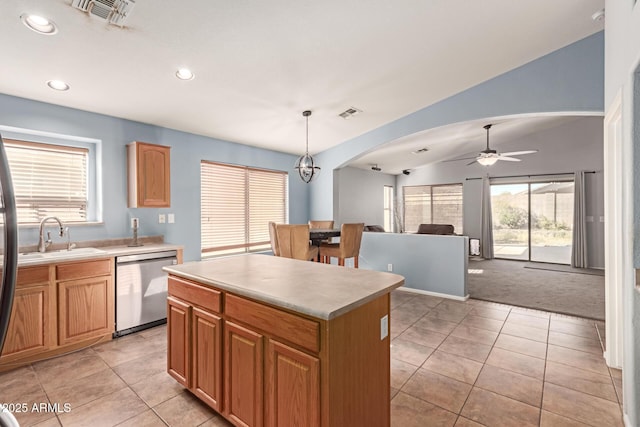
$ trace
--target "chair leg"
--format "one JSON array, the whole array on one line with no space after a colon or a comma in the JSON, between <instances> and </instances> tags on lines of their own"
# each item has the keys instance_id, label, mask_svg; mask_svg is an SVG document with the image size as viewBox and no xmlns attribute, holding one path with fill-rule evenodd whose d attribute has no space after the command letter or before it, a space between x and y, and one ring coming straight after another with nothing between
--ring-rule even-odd
<instances>
[{"instance_id":1,"label":"chair leg","mask_svg":"<svg viewBox=\"0 0 640 427\"><path fill-rule=\"evenodd\" d=\"M345 262L345 259L343 258L339 258L338 261L338 265L340 266L344 266Z\"/></svg>"},{"instance_id":2,"label":"chair leg","mask_svg":"<svg viewBox=\"0 0 640 427\"><path fill-rule=\"evenodd\" d=\"M358 266L358 257L356 257L358 256L354 257L354 268L356 268L357 270Z\"/></svg>"}]
</instances>

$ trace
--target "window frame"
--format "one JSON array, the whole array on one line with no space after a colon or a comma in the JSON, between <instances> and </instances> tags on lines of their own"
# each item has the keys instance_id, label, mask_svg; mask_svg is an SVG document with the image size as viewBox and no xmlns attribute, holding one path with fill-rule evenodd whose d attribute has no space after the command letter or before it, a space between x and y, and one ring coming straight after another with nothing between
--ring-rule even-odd
<instances>
[{"instance_id":1,"label":"window frame","mask_svg":"<svg viewBox=\"0 0 640 427\"><path fill-rule=\"evenodd\" d=\"M415 185L403 186L403 223L405 228L404 232L417 232L417 226L415 230L409 231L407 219L407 201L406 188L415 188L420 187L425 188L429 188L429 210L430 222L421 222L423 223L434 224L433 220L434 216L434 202L433 204L434 196L433 189L441 187L451 187L456 186L460 188L460 227L455 229L456 234L463 234L464 226L464 187L463 183L444 183L446 184L420 185Z\"/></svg>"},{"instance_id":2,"label":"window frame","mask_svg":"<svg viewBox=\"0 0 640 427\"><path fill-rule=\"evenodd\" d=\"M282 205L282 216L276 219L276 222L288 223L289 211L289 173L285 171L241 165L205 160L201 160L200 181L201 186L200 197L201 206L200 213L200 222L201 226L200 237L201 238L200 247L201 259L207 259L222 256L249 253L262 252L270 250L270 244L268 224L269 220L265 221L264 228L265 240L252 241L252 237L251 202L257 200L251 198L251 173L266 174L276 174L282 181L283 187L279 190L283 196ZM205 247L204 230L204 207L205 201L204 196L205 186L203 172L204 165L211 165L215 167L239 170L243 171L243 189L244 209L243 214L244 218L243 243L238 243L208 247ZM243 249L241 252L237 249Z\"/></svg>"},{"instance_id":3,"label":"window frame","mask_svg":"<svg viewBox=\"0 0 640 427\"><path fill-rule=\"evenodd\" d=\"M77 143L70 143L66 141L46 142L29 140L19 137L11 136L4 139L8 154L10 166L11 168L11 147L18 147L22 149L41 151L48 151L60 153L81 153L85 156L84 161L84 191L85 195L84 204L84 220L71 219L59 214L54 215L59 217L64 223L76 225L82 225L95 223L98 215L95 208L98 195L96 189L96 151L95 144ZM29 227L38 226L43 218L53 215L51 213L39 215L35 214L39 219L36 221L20 221L20 215L18 221L18 227ZM20 204L21 194L16 188L15 195L18 203ZM14 169L13 174L14 188L20 186L16 184L16 172ZM58 206L64 208L64 203Z\"/></svg>"}]
</instances>

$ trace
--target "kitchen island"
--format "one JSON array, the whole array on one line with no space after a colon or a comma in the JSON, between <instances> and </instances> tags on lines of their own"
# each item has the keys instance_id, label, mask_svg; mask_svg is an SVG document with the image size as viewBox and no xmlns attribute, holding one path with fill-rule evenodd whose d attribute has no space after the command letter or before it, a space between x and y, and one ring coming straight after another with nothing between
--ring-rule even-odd
<instances>
[{"instance_id":1,"label":"kitchen island","mask_svg":"<svg viewBox=\"0 0 640 427\"><path fill-rule=\"evenodd\" d=\"M390 347L389 328L390 292L403 284L404 279L399 275L261 255L245 255L164 267L169 274L167 372L195 395L234 424L241 426L390 426Z\"/></svg>"}]
</instances>

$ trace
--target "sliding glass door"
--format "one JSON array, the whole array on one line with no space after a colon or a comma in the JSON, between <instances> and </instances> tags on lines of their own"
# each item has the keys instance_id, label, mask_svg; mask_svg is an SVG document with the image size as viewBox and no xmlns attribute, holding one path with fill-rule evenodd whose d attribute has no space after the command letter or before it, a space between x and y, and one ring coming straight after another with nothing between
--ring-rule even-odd
<instances>
[{"instance_id":1,"label":"sliding glass door","mask_svg":"<svg viewBox=\"0 0 640 427\"><path fill-rule=\"evenodd\" d=\"M570 264L571 254L573 223L574 181L563 181L561 182L544 182L509 184L491 184L493 225L494 253L495 258L503 258L563 264Z\"/></svg>"},{"instance_id":2,"label":"sliding glass door","mask_svg":"<svg viewBox=\"0 0 640 427\"><path fill-rule=\"evenodd\" d=\"M531 240L530 248L531 252L531 261L565 264L571 264L571 253L573 229L574 194L574 182L550 182L530 184Z\"/></svg>"}]
</instances>

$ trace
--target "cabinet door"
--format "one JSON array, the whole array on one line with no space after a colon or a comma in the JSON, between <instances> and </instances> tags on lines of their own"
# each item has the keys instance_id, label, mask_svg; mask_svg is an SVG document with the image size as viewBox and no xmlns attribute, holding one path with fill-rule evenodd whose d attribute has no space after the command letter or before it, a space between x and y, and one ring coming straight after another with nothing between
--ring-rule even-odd
<instances>
[{"instance_id":1,"label":"cabinet door","mask_svg":"<svg viewBox=\"0 0 640 427\"><path fill-rule=\"evenodd\" d=\"M192 387L194 394L219 413L223 409L221 400L222 394L221 359L221 318L205 311L193 307L193 339L192 343L193 355L193 376Z\"/></svg>"},{"instance_id":2,"label":"cabinet door","mask_svg":"<svg viewBox=\"0 0 640 427\"><path fill-rule=\"evenodd\" d=\"M169 374L181 384L186 387L190 387L191 369L191 365L190 361L191 355L190 335L191 327L191 307L187 304L179 300L169 296L167 299L167 311L168 315L167 320L167 337L168 341L167 362L167 370Z\"/></svg>"},{"instance_id":3,"label":"cabinet door","mask_svg":"<svg viewBox=\"0 0 640 427\"><path fill-rule=\"evenodd\" d=\"M77 280L58 282L58 335L59 345L64 345L90 338L111 334L114 330L114 290L113 281L111 275Z\"/></svg>"},{"instance_id":4,"label":"cabinet door","mask_svg":"<svg viewBox=\"0 0 640 427\"><path fill-rule=\"evenodd\" d=\"M224 412L229 420L237 426L250 427L261 427L263 422L263 335L228 321L225 324L225 407Z\"/></svg>"},{"instance_id":5,"label":"cabinet door","mask_svg":"<svg viewBox=\"0 0 640 427\"><path fill-rule=\"evenodd\" d=\"M16 289L6 338L2 354L2 360L17 359L44 351L55 345L55 335L50 333L50 322L52 322L50 310L50 288L49 284Z\"/></svg>"},{"instance_id":6,"label":"cabinet door","mask_svg":"<svg viewBox=\"0 0 640 427\"><path fill-rule=\"evenodd\" d=\"M266 423L268 427L288 426L298 426L315 427L320 425L320 404L319 359L270 339L267 348L267 358L265 366L267 390L267 399L265 411L266 417Z\"/></svg>"},{"instance_id":7,"label":"cabinet door","mask_svg":"<svg viewBox=\"0 0 640 427\"><path fill-rule=\"evenodd\" d=\"M151 144L140 142L131 143L131 148L128 154L135 157L129 160L130 168L129 172L130 190L135 192L135 200L130 200L130 207L170 207L170 147Z\"/></svg>"}]
</instances>

